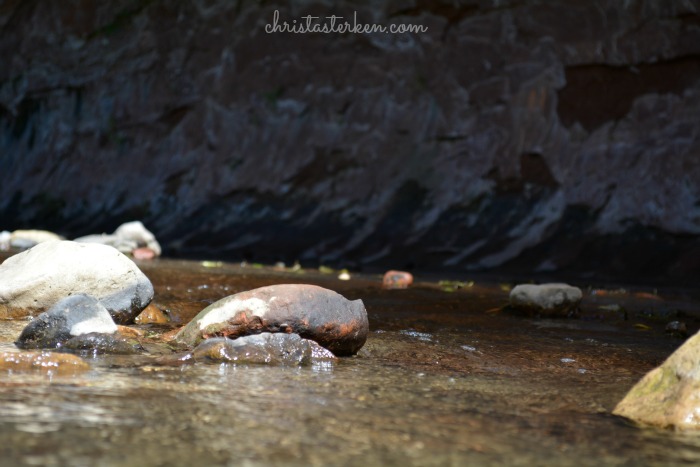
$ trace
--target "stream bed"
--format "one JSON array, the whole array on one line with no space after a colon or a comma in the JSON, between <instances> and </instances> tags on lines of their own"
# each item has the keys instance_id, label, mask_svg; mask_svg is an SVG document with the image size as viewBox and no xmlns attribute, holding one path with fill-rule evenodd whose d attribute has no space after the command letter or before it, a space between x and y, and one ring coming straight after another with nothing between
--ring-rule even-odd
<instances>
[{"instance_id":1,"label":"stream bed","mask_svg":"<svg viewBox=\"0 0 700 467\"><path fill-rule=\"evenodd\" d=\"M371 332L365 347L355 356L303 367L219 364L162 365L157 355L89 357L90 371L75 375L0 372L0 465L143 466L232 465L254 466L397 465L683 465L700 463L700 435L640 427L610 414L616 403L648 371L662 362L684 339L664 331L667 322L683 319L692 335L700 325L700 297L691 289L593 288L577 283L585 291L580 316L566 319L547 319L509 314L500 309L508 300L508 284L484 281L442 284L436 278L418 282L406 290L382 290L380 276L353 274L350 280L340 281L335 274L223 263L160 259L138 264L156 288L154 304L169 316L171 323L133 325L144 333L161 334L182 325L210 303L237 292L278 283L310 283L333 289L350 299L362 298L368 311ZM4 321L0 323L0 351L16 351L13 343L27 321Z\"/></svg>"}]
</instances>

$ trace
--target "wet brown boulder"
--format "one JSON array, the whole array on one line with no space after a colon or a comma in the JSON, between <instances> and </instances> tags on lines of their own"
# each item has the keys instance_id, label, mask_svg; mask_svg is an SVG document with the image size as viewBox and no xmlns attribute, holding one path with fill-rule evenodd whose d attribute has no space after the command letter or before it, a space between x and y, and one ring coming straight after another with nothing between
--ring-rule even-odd
<instances>
[{"instance_id":1,"label":"wet brown boulder","mask_svg":"<svg viewBox=\"0 0 700 467\"><path fill-rule=\"evenodd\" d=\"M676 350L662 365L649 372L635 385L615 408L613 413L644 424L681 429L700 429L700 423L700 370L700 333L697 333Z\"/></svg>"},{"instance_id":2,"label":"wet brown boulder","mask_svg":"<svg viewBox=\"0 0 700 467\"><path fill-rule=\"evenodd\" d=\"M367 314L362 300L349 301L336 292L313 285L299 284L281 284L256 289L229 296L207 307L176 335L175 340L188 346L194 346L203 340L212 337L235 337L266 332L296 333L304 338L313 340L337 355L353 355L365 344L369 328Z\"/></svg>"}]
</instances>

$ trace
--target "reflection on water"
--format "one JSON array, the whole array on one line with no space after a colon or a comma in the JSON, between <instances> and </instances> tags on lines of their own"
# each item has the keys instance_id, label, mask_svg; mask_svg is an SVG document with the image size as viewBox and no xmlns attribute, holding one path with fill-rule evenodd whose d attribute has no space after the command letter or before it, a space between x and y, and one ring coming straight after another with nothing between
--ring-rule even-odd
<instances>
[{"instance_id":1,"label":"reflection on water","mask_svg":"<svg viewBox=\"0 0 700 467\"><path fill-rule=\"evenodd\" d=\"M552 322L493 313L507 295L497 287L478 286L448 294L427 283L406 291L381 291L376 278L355 276L345 283L325 276L242 271L225 265L216 273L195 263L160 261L143 269L156 285L156 302L169 309L176 321L186 321L207 303L237 291L278 282L311 282L338 290L349 298L363 298L368 308L372 333L358 356L302 367L191 364L176 367L159 365L156 357L99 357L90 360L92 371L71 377L30 374L0 375L0 459L6 465L252 465L674 465L700 462L700 437L652 429L641 429L609 414L615 404L643 373L661 361L681 342L662 333L663 323L646 320L651 330L643 332L634 327L635 319L624 321L613 316L595 317L596 309L585 310L581 319ZM2 350L8 350L22 325L1 322ZM647 310L647 303L630 298L624 305L630 312Z\"/></svg>"}]
</instances>

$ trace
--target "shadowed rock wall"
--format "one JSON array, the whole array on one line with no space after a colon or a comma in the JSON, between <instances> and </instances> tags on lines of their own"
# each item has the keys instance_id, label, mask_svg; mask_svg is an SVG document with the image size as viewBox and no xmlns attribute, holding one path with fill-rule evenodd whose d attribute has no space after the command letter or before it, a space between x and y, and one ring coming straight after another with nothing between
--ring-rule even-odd
<instances>
[{"instance_id":1,"label":"shadowed rock wall","mask_svg":"<svg viewBox=\"0 0 700 467\"><path fill-rule=\"evenodd\" d=\"M692 1L432 1L298 2L264 1L56 1L4 0L0 10L0 228L44 227L69 236L113 230L120 222L140 218L165 245L165 253L336 264L467 270L494 269L515 272L551 271L700 278L700 6ZM429 27L422 34L267 34L264 29L279 8L281 20L300 19L303 15L357 17L363 23L413 23Z\"/></svg>"}]
</instances>

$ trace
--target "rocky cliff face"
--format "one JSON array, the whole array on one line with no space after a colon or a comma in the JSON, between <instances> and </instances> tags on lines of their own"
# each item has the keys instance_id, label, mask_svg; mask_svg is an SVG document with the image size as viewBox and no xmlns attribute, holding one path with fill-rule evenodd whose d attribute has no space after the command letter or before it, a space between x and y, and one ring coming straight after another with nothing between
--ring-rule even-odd
<instances>
[{"instance_id":1,"label":"rocky cliff face","mask_svg":"<svg viewBox=\"0 0 700 467\"><path fill-rule=\"evenodd\" d=\"M4 0L0 10L0 228L32 227L50 228L68 236L112 230L122 221L140 218L164 243L165 253L344 264L467 270L500 268L509 271L571 271L601 274L660 274L679 277L700 276L700 8L696 2L651 0L579 2L453 1L368 1L266 2L122 0L112 2ZM265 33L277 9L281 21L300 20L304 15L356 17L363 23L424 25L429 31L417 34L317 34Z\"/></svg>"}]
</instances>

